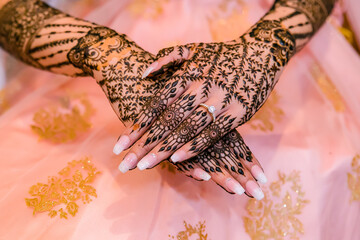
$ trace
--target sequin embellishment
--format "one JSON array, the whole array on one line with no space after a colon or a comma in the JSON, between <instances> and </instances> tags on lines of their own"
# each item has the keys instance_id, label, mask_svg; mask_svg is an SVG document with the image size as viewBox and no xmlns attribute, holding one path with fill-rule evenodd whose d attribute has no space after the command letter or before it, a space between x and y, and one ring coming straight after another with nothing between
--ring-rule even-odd
<instances>
[{"instance_id":1,"label":"sequin embellishment","mask_svg":"<svg viewBox=\"0 0 360 240\"><path fill-rule=\"evenodd\" d=\"M96 189L91 185L100 173L95 167L88 157L82 158L84 159L70 161L65 168L58 172L58 176L49 176L47 184L42 183L38 183L30 187L29 194L32 196L29 198L25 198L26 205L33 209L34 216L38 213L47 212L51 218L58 216L67 219L69 215L74 216L76 215L81 204L87 204L97 197Z\"/></svg>"},{"instance_id":2,"label":"sequin embellishment","mask_svg":"<svg viewBox=\"0 0 360 240\"><path fill-rule=\"evenodd\" d=\"M300 235L304 234L304 228L302 223L298 218L301 214L303 209L309 202L309 200L305 199L305 193L302 189L300 175L299 171L293 171L288 175L278 172L279 180L271 183L269 188L263 187L265 197L260 201L253 199L248 200L247 209L248 216L243 217L246 232L248 233L252 240L273 239L279 240L282 239L290 239L295 240L300 239Z\"/></svg>"},{"instance_id":3,"label":"sequin embellishment","mask_svg":"<svg viewBox=\"0 0 360 240\"><path fill-rule=\"evenodd\" d=\"M95 111L86 95L80 94L82 95L65 96L60 98L55 104L39 110L34 114L33 119L34 124L30 125L33 132L38 135L40 139L44 139L56 143L64 143L75 139L81 133L85 132L91 128L91 124L90 119L94 112Z\"/></svg>"},{"instance_id":4,"label":"sequin embellishment","mask_svg":"<svg viewBox=\"0 0 360 240\"><path fill-rule=\"evenodd\" d=\"M206 226L205 222L206 221L200 222L194 226L193 226L185 221L184 222L185 231L181 231L175 236L169 235L169 240L175 239L180 240L188 240L192 239L203 240L208 240L208 235L206 232Z\"/></svg>"},{"instance_id":5,"label":"sequin embellishment","mask_svg":"<svg viewBox=\"0 0 360 240\"><path fill-rule=\"evenodd\" d=\"M360 155L356 155L352 160L351 167L352 168L352 172L347 173L348 187L352 194L350 201L350 202L355 201L360 201Z\"/></svg>"},{"instance_id":6,"label":"sequin embellishment","mask_svg":"<svg viewBox=\"0 0 360 240\"><path fill-rule=\"evenodd\" d=\"M249 122L251 128L255 130L259 130L265 132L274 130L274 124L281 121L284 115L284 113L282 109L278 107L279 98L280 98L276 91L274 90L271 94L268 99L265 103Z\"/></svg>"}]
</instances>

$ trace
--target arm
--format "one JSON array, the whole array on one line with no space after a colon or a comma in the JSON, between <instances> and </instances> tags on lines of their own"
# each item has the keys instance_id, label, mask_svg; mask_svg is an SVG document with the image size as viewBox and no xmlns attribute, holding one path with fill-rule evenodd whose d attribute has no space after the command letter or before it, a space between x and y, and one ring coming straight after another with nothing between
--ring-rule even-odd
<instances>
[{"instance_id":1,"label":"arm","mask_svg":"<svg viewBox=\"0 0 360 240\"><path fill-rule=\"evenodd\" d=\"M127 129L122 135L131 139L126 147L133 145L129 152L142 152L143 159L139 162L140 166L152 166L169 157L175 162L180 162L195 156L215 143L231 130L248 121L264 103L275 86L284 68L294 54L301 50L304 46L323 24L334 6L335 0L277 0L267 14L262 18L242 36L232 41L213 43L197 43L165 49L159 52L157 61L150 66L147 72L155 74L162 71L173 63L182 62L181 69L174 74L172 80L174 89L169 95L167 89L161 89L154 97L163 96L166 101L160 99L152 106L163 106L156 116L147 114L153 112L159 108L143 108L131 129ZM174 121L166 122L166 115L175 114L182 113L182 119L175 119L179 124ZM192 95L192 101L183 103L180 100L187 95ZM207 110L203 116L196 114L199 110ZM154 138L154 133L163 137L161 140ZM212 107L209 115L209 109L201 103ZM152 150L144 152L144 147ZM175 126L170 128L166 126Z\"/></svg>"},{"instance_id":2,"label":"arm","mask_svg":"<svg viewBox=\"0 0 360 240\"><path fill-rule=\"evenodd\" d=\"M73 76L93 76L106 94L115 112L125 125L129 124L138 114L140 107L144 105L153 93L163 86L167 85L167 78L171 75L171 71L166 73L154 80L141 78L144 71L154 60L153 56L142 49L124 35L119 34L108 28L70 16L58 10L51 7L39 0L13 0L0 2L3 6L0 10L0 45L11 54L23 61L37 68L57 73ZM195 158L184 165L179 165L180 170L195 178L209 180L211 175L217 183L223 186L227 191L242 194L245 190L240 186L249 180L255 183L254 179L249 172L253 166L260 166L236 131L235 131L220 143L221 147L213 148L208 152L203 154L200 159ZM120 166L120 170L125 172L134 167L133 163L124 161ZM228 152L234 152L220 159L216 159L211 155L223 153L226 146ZM238 173L233 178L225 169L236 168ZM232 156L236 153L241 153L244 157L239 159ZM217 165L218 161L228 162L226 166ZM242 164L245 157L253 161ZM201 159L207 159L206 163ZM247 194L252 194L250 190Z\"/></svg>"}]
</instances>

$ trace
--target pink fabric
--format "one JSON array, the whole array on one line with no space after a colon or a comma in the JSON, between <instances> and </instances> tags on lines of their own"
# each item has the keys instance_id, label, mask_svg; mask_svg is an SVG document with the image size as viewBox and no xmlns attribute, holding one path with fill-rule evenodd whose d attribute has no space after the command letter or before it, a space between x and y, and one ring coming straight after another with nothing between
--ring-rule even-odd
<instances>
[{"instance_id":1,"label":"pink fabric","mask_svg":"<svg viewBox=\"0 0 360 240\"><path fill-rule=\"evenodd\" d=\"M212 182L203 183L157 168L143 172L135 170L122 175L117 168L121 158L112 155L112 147L122 127L96 82L89 78L71 79L27 68L12 81L11 108L0 117L0 185L1 239L127 239L131 240L156 239L166 239L184 229L183 221L193 224L205 220L208 239L251 239L244 227L248 198L228 194ZM277 181L279 170L287 174L294 170L299 171L301 178L299 182L309 202L298 217L304 226L304 235L299 235L300 239L354 240L360 238L360 230L357 226L360 216L360 202L349 202L351 193L347 185L347 173L351 171L351 160L360 150L360 112L359 57L330 23L326 23L306 48L293 59L285 70L276 88L280 99L278 104L285 114L270 133L252 129L248 123L238 129L262 164L270 182ZM133 14L127 9L131 1L112 0L94 10L87 18L93 21L108 25L128 35L146 49L154 53L161 48L172 44L199 41L213 41L208 19L219 9L220 0L178 1L166 1L163 5L163 13L152 19ZM47 182L47 176L53 176L70 161L90 155L95 165L102 173L95 182L98 197L89 204L81 206L77 215L66 220L57 218L51 219L45 214L32 215L32 210L25 205L24 197L28 197L29 187L38 182ZM91 120L93 125L90 131L71 143L55 144L39 140L30 128L33 115L38 109L49 104L58 96L63 96L66 89L75 92L86 92L97 113ZM242 11L246 19L226 36L238 37L264 13L269 5L266 1L248 1L241 5L236 2L222 17L228 16L233 8ZM311 72L315 63L324 70L338 90L347 106L344 112L337 112L319 88Z\"/></svg>"}]
</instances>

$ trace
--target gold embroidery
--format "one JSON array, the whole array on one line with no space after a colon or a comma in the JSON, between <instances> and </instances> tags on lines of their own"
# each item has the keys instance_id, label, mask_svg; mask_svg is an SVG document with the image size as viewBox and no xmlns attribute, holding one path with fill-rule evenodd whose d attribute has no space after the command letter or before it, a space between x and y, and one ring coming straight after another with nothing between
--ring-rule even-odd
<instances>
[{"instance_id":1,"label":"gold embroidery","mask_svg":"<svg viewBox=\"0 0 360 240\"><path fill-rule=\"evenodd\" d=\"M9 109L9 107L10 107L8 102L6 98L5 90L3 89L4 90L0 90L0 115L5 112L5 111Z\"/></svg>"},{"instance_id":2,"label":"gold embroidery","mask_svg":"<svg viewBox=\"0 0 360 240\"><path fill-rule=\"evenodd\" d=\"M344 12L343 15L343 23L341 27L338 22L330 16L329 21L345 38L354 49L357 53L360 53L360 50L358 45L356 39L353 29L353 28L347 16L346 12Z\"/></svg>"},{"instance_id":3,"label":"gold embroidery","mask_svg":"<svg viewBox=\"0 0 360 240\"><path fill-rule=\"evenodd\" d=\"M278 172L279 180L270 184L270 188L262 187L265 194L264 200L259 201L252 199L249 200L247 206L248 217L243 217L245 228L246 231L253 240L262 239L300 239L299 235L303 234L304 230L302 222L297 218L302 212L303 209L310 201L305 199L305 192L302 191L302 187L299 183L301 182L299 171L294 171L288 175Z\"/></svg>"},{"instance_id":4,"label":"gold embroidery","mask_svg":"<svg viewBox=\"0 0 360 240\"><path fill-rule=\"evenodd\" d=\"M350 202L355 201L360 201L360 155L356 155L352 160L351 166L352 168L352 172L347 174L348 178L347 177L348 187L352 194L350 201Z\"/></svg>"},{"instance_id":5,"label":"gold embroidery","mask_svg":"<svg viewBox=\"0 0 360 240\"><path fill-rule=\"evenodd\" d=\"M154 19L160 16L164 11L164 5L170 1L168 0L134 0L129 4L128 9L132 14L136 16L148 18L152 18Z\"/></svg>"},{"instance_id":6,"label":"gold embroidery","mask_svg":"<svg viewBox=\"0 0 360 240\"><path fill-rule=\"evenodd\" d=\"M168 161L163 161L160 165L161 169L165 169L174 174L176 174L177 171L175 166L171 163Z\"/></svg>"},{"instance_id":7,"label":"gold embroidery","mask_svg":"<svg viewBox=\"0 0 360 240\"><path fill-rule=\"evenodd\" d=\"M79 133L85 132L91 128L90 117L94 114L94 110L88 99L83 95L75 95L71 96L61 97L57 103L47 108L43 108L36 112L33 117L34 124L30 126L34 133L38 135L41 139L45 139L57 143L64 143L75 139Z\"/></svg>"},{"instance_id":8,"label":"gold embroidery","mask_svg":"<svg viewBox=\"0 0 360 240\"><path fill-rule=\"evenodd\" d=\"M253 117L249 122L249 123L252 129L259 130L266 132L267 131L273 131L274 127L274 122L279 122L282 120L284 113L282 109L278 107L279 98L280 98L275 90L274 90L268 99L262 107Z\"/></svg>"},{"instance_id":9,"label":"gold embroidery","mask_svg":"<svg viewBox=\"0 0 360 240\"><path fill-rule=\"evenodd\" d=\"M312 65L311 73L317 84L320 88L320 89L328 100L330 101L334 108L337 112L344 112L345 110L345 103L342 98L342 97L331 80L327 75L326 73L321 67L318 63L314 62Z\"/></svg>"},{"instance_id":10,"label":"gold embroidery","mask_svg":"<svg viewBox=\"0 0 360 240\"><path fill-rule=\"evenodd\" d=\"M95 167L88 157L83 158L85 159L78 160L74 160L68 163L66 167L59 172L58 171L59 176L49 176L47 184L42 183L38 183L30 187L29 193L32 198L25 198L26 205L29 207L34 209L33 214L44 212L48 212L48 215L52 218L58 216L67 219L69 214L75 216L79 208L79 201L82 201L83 204L87 204L91 202L93 198L97 198L96 189L91 185L100 172Z\"/></svg>"},{"instance_id":11,"label":"gold embroidery","mask_svg":"<svg viewBox=\"0 0 360 240\"><path fill-rule=\"evenodd\" d=\"M176 236L169 235L169 239L185 240L194 239L196 239L193 237L198 237L197 240L207 240L208 235L206 232L206 225L204 220L204 222L200 222L194 226L193 226L185 221L184 222L185 229L184 231L180 231Z\"/></svg>"}]
</instances>

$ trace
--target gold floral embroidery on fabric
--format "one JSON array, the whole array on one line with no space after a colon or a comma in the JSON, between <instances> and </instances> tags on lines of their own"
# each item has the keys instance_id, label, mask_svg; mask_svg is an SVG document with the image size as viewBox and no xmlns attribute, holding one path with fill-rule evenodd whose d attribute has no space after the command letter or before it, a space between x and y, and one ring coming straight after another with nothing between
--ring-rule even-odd
<instances>
[{"instance_id":1,"label":"gold floral embroidery on fabric","mask_svg":"<svg viewBox=\"0 0 360 240\"><path fill-rule=\"evenodd\" d=\"M163 161L160 165L161 169L165 169L170 172L174 174L176 174L177 170L174 164L173 164L168 161Z\"/></svg>"},{"instance_id":2,"label":"gold floral embroidery on fabric","mask_svg":"<svg viewBox=\"0 0 360 240\"><path fill-rule=\"evenodd\" d=\"M350 202L355 201L360 201L360 155L356 155L352 160L351 164L352 172L347 173L348 187L352 194L350 201Z\"/></svg>"},{"instance_id":3,"label":"gold floral embroidery on fabric","mask_svg":"<svg viewBox=\"0 0 360 240\"><path fill-rule=\"evenodd\" d=\"M9 107L10 107L8 102L6 98L5 90L3 89L4 90L0 90L0 115L5 112L5 111L9 109Z\"/></svg>"},{"instance_id":4,"label":"gold floral embroidery on fabric","mask_svg":"<svg viewBox=\"0 0 360 240\"><path fill-rule=\"evenodd\" d=\"M58 216L67 219L69 215L75 216L81 203L86 204L90 203L92 199L97 197L96 189L91 185L100 173L95 167L88 157L83 158L85 159L78 160L74 160L68 163L66 167L59 172L58 171L58 176L50 176L47 183L38 183L30 187L29 194L32 196L29 198L25 198L26 205L31 208L33 208L33 213L34 215L38 213L47 212L51 218Z\"/></svg>"},{"instance_id":5,"label":"gold floral embroidery on fabric","mask_svg":"<svg viewBox=\"0 0 360 240\"><path fill-rule=\"evenodd\" d=\"M134 0L129 4L128 9L132 14L136 16L148 18L152 18L154 19L160 16L164 11L164 5L170 1L168 0Z\"/></svg>"},{"instance_id":6,"label":"gold floral embroidery on fabric","mask_svg":"<svg viewBox=\"0 0 360 240\"><path fill-rule=\"evenodd\" d=\"M279 99L280 98L276 91L274 90L260 110L257 112L249 122L250 125L252 129L259 130L266 132L269 131L273 131L275 122L279 122L283 119L284 113L282 109L278 107Z\"/></svg>"},{"instance_id":7,"label":"gold floral embroidery on fabric","mask_svg":"<svg viewBox=\"0 0 360 240\"><path fill-rule=\"evenodd\" d=\"M193 226L185 221L184 222L185 231L181 231L175 236L169 235L169 239L184 240L196 239L197 240L206 240L208 239L208 235L206 232L206 226L205 221L201 222L200 222L194 226Z\"/></svg>"},{"instance_id":8,"label":"gold floral embroidery on fabric","mask_svg":"<svg viewBox=\"0 0 360 240\"><path fill-rule=\"evenodd\" d=\"M265 196L263 200L259 201L252 199L249 200L246 208L247 210L248 216L243 217L246 232L248 233L252 240L274 239L278 240L287 239L298 240L304 232L304 228L302 223L298 218L309 201L305 199L305 193L302 189L300 175L299 171L293 171L288 175L278 172L279 180L271 183L269 188L263 186L263 189Z\"/></svg>"},{"instance_id":9,"label":"gold floral embroidery on fabric","mask_svg":"<svg viewBox=\"0 0 360 240\"><path fill-rule=\"evenodd\" d=\"M311 73L317 84L324 95L331 103L334 108L337 112L344 112L345 110L345 103L342 97L331 80L326 73L321 67L318 63L314 62L314 64L312 64Z\"/></svg>"},{"instance_id":10,"label":"gold floral embroidery on fabric","mask_svg":"<svg viewBox=\"0 0 360 240\"><path fill-rule=\"evenodd\" d=\"M90 118L95 112L90 102L84 94L77 95L69 95L59 98L56 103L46 108L42 108L34 114L33 119L34 124L30 126L34 133L38 135L42 139L48 140L55 143L64 143L73 140L81 133L85 132L91 128Z\"/></svg>"}]
</instances>

